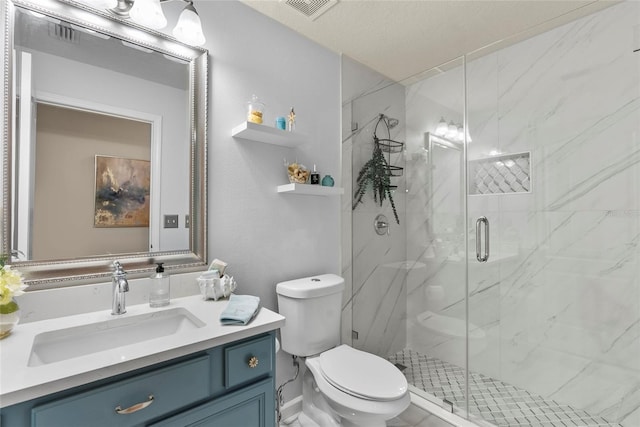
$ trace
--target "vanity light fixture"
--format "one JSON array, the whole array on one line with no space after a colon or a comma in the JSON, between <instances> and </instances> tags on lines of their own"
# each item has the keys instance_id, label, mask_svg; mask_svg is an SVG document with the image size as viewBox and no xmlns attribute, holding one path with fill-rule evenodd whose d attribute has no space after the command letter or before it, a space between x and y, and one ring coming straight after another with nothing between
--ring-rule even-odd
<instances>
[{"instance_id":1,"label":"vanity light fixture","mask_svg":"<svg viewBox=\"0 0 640 427\"><path fill-rule=\"evenodd\" d=\"M177 23L172 32L175 37L186 44L200 46L206 42L202 29L201 21L197 12L191 1L189 1L181 13Z\"/></svg>"},{"instance_id":2,"label":"vanity light fixture","mask_svg":"<svg viewBox=\"0 0 640 427\"><path fill-rule=\"evenodd\" d=\"M163 29L167 24L167 20L164 14L159 0L135 0L129 11L129 16L134 22L152 29Z\"/></svg>"},{"instance_id":3,"label":"vanity light fixture","mask_svg":"<svg viewBox=\"0 0 640 427\"><path fill-rule=\"evenodd\" d=\"M458 133L458 129L456 125L451 121L450 120L448 127L447 134L446 132L446 137L447 139L455 141L457 138Z\"/></svg>"},{"instance_id":4,"label":"vanity light fixture","mask_svg":"<svg viewBox=\"0 0 640 427\"><path fill-rule=\"evenodd\" d=\"M438 136L443 137L447 134L448 128L448 126L446 120L442 116L441 119L436 128L434 133Z\"/></svg>"},{"instance_id":5,"label":"vanity light fixture","mask_svg":"<svg viewBox=\"0 0 640 427\"><path fill-rule=\"evenodd\" d=\"M461 142L465 142L465 132L463 126L460 124L458 124L456 141ZM471 144L472 140L467 129L466 136L466 142Z\"/></svg>"},{"instance_id":6,"label":"vanity light fixture","mask_svg":"<svg viewBox=\"0 0 640 427\"><path fill-rule=\"evenodd\" d=\"M465 140L465 131L463 126L458 123L457 125L452 121L448 122L442 116L433 133L437 136L447 139L451 141L463 143ZM467 129L466 134L466 142L468 143L472 142L471 138Z\"/></svg>"},{"instance_id":7,"label":"vanity light fixture","mask_svg":"<svg viewBox=\"0 0 640 427\"><path fill-rule=\"evenodd\" d=\"M115 8L118 4L118 0L89 0L91 1L87 2L96 8L103 9L108 9Z\"/></svg>"},{"instance_id":8,"label":"vanity light fixture","mask_svg":"<svg viewBox=\"0 0 640 427\"><path fill-rule=\"evenodd\" d=\"M458 124L457 127L457 134L455 140L459 142L463 142L464 140L464 132L463 128L461 124Z\"/></svg>"},{"instance_id":9,"label":"vanity light fixture","mask_svg":"<svg viewBox=\"0 0 640 427\"><path fill-rule=\"evenodd\" d=\"M89 0L94 7L107 9L110 12L124 18L129 18L136 23L149 28L157 30L164 28L167 24L167 20L162 9L161 4L172 0ZM201 21L195 8L192 0L178 0L187 3L179 17L176 25L172 32L176 39L186 44L196 46L200 46L204 44L206 40L203 33Z\"/></svg>"}]
</instances>

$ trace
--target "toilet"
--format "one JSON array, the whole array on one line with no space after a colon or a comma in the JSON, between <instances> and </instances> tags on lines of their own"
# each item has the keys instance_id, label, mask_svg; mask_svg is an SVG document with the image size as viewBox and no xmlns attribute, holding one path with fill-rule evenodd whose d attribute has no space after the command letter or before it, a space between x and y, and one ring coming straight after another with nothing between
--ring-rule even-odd
<instances>
[{"instance_id":1,"label":"toilet","mask_svg":"<svg viewBox=\"0 0 640 427\"><path fill-rule=\"evenodd\" d=\"M340 327L342 294L344 287L344 278L333 274L326 274L277 283L278 312L286 317L285 326L281 328L281 347L286 353L305 358L306 371L303 378L303 409L298 418L302 427L312 426L329 427L343 426L347 427L354 426L381 427L386 425L386 421L397 416L409 406L410 400L406 378L394 365L381 357L340 344Z\"/></svg>"}]
</instances>

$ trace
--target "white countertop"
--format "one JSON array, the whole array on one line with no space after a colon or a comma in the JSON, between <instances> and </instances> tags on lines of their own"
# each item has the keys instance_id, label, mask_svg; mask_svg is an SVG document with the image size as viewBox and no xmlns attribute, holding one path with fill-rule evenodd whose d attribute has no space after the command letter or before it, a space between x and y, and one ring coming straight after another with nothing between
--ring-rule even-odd
<instances>
[{"instance_id":1,"label":"white countertop","mask_svg":"<svg viewBox=\"0 0 640 427\"><path fill-rule=\"evenodd\" d=\"M17 325L12 334L0 341L0 407L4 407L161 362L276 329L284 325L284 317L263 307L252 321L246 326L222 326L219 321L220 314L228 304L228 300L204 301L200 294L171 300L169 306L153 309L146 304L127 306L127 312L117 318L181 307L185 308L205 323L204 327L146 341L39 366L27 366L34 338L39 333L114 319L110 310L68 316Z\"/></svg>"}]
</instances>

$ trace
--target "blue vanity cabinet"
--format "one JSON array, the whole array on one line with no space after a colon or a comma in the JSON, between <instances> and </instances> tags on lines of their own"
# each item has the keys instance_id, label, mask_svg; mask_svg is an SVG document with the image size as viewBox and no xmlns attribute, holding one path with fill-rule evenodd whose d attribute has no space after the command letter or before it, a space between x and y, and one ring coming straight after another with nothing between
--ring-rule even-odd
<instances>
[{"instance_id":1,"label":"blue vanity cabinet","mask_svg":"<svg viewBox=\"0 0 640 427\"><path fill-rule=\"evenodd\" d=\"M174 426L265 427L275 427L275 332L268 332L173 360L54 394L0 409L0 426L5 427L141 427L145 426L162 427Z\"/></svg>"},{"instance_id":2,"label":"blue vanity cabinet","mask_svg":"<svg viewBox=\"0 0 640 427\"><path fill-rule=\"evenodd\" d=\"M208 402L159 422L151 425L151 427L186 427L190 426L207 427L261 427L274 426L274 418L275 404L273 390L274 384L272 380L266 379L237 391Z\"/></svg>"}]
</instances>

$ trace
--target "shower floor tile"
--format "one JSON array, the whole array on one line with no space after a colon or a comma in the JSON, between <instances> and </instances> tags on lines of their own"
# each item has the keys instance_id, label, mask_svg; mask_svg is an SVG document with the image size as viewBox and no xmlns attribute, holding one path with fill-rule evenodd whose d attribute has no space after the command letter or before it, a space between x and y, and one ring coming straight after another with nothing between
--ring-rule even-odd
<instances>
[{"instance_id":1,"label":"shower floor tile","mask_svg":"<svg viewBox=\"0 0 640 427\"><path fill-rule=\"evenodd\" d=\"M481 415L484 420L502 427L546 426L553 427L584 426L620 427L620 425L609 423L606 419L591 415L586 412L533 394L498 380L475 373L470 372L469 392L470 390L469 409L472 414ZM409 383L441 399L447 399L460 408L464 407L464 389L465 373L464 369L439 359L423 355L408 348L388 358L392 363L406 366L403 372Z\"/></svg>"}]
</instances>

